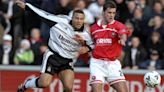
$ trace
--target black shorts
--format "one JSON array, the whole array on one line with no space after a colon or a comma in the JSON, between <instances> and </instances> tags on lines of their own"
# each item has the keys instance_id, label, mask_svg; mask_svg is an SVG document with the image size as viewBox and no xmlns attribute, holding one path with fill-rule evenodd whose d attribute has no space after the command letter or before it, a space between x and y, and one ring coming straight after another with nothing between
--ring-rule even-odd
<instances>
[{"instance_id":1,"label":"black shorts","mask_svg":"<svg viewBox=\"0 0 164 92\"><path fill-rule=\"evenodd\" d=\"M57 75L60 71L68 69L73 70L73 65L72 64L73 60L72 59L68 59L61 56L57 53L56 52L52 52L48 50L49 51L46 51L43 57L43 61L41 69L41 73L48 73L52 75L56 74L57 72Z\"/></svg>"}]
</instances>

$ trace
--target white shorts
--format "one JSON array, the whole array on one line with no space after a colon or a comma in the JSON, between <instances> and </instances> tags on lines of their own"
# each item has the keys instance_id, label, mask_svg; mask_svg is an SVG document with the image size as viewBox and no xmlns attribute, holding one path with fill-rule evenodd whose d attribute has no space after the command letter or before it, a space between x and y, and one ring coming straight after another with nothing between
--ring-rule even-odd
<instances>
[{"instance_id":1,"label":"white shorts","mask_svg":"<svg viewBox=\"0 0 164 92\"><path fill-rule=\"evenodd\" d=\"M121 65L119 60L111 61L106 61L98 59L92 58L90 60L90 84L97 83L104 83L108 82L111 85L118 82L123 81L125 81L125 78L123 73L121 69Z\"/></svg>"}]
</instances>

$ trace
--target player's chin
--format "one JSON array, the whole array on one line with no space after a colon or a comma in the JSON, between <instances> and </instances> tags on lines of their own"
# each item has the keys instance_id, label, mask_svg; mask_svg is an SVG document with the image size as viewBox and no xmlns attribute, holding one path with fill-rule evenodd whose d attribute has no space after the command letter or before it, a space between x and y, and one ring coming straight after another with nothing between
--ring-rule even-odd
<instances>
[{"instance_id":1,"label":"player's chin","mask_svg":"<svg viewBox=\"0 0 164 92\"><path fill-rule=\"evenodd\" d=\"M108 21L109 23L113 21L115 19L113 18L109 18Z\"/></svg>"},{"instance_id":2,"label":"player's chin","mask_svg":"<svg viewBox=\"0 0 164 92\"><path fill-rule=\"evenodd\" d=\"M83 25L76 25L76 29L80 29L82 26Z\"/></svg>"}]
</instances>

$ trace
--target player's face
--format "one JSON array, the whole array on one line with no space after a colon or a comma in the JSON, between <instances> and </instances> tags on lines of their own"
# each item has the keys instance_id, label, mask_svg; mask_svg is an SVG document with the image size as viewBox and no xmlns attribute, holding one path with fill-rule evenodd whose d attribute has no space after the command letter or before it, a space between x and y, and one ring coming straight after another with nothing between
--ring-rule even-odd
<instances>
[{"instance_id":1,"label":"player's face","mask_svg":"<svg viewBox=\"0 0 164 92\"><path fill-rule=\"evenodd\" d=\"M75 13L72 18L72 25L75 29L79 29L83 26L84 22L85 15L81 13Z\"/></svg>"},{"instance_id":2,"label":"player's face","mask_svg":"<svg viewBox=\"0 0 164 92\"><path fill-rule=\"evenodd\" d=\"M116 13L116 8L108 8L104 11L104 15L105 21L109 23L114 20Z\"/></svg>"}]
</instances>

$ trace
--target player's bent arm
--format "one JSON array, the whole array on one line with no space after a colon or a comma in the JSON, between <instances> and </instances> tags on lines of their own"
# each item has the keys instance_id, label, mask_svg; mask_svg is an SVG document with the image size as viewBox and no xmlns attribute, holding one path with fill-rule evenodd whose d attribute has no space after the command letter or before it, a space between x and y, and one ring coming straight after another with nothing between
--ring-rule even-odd
<instances>
[{"instance_id":1,"label":"player's bent arm","mask_svg":"<svg viewBox=\"0 0 164 92\"><path fill-rule=\"evenodd\" d=\"M122 34L120 37L120 42L119 43L123 46L127 45L126 44L127 36L127 34Z\"/></svg>"},{"instance_id":2,"label":"player's bent arm","mask_svg":"<svg viewBox=\"0 0 164 92\"><path fill-rule=\"evenodd\" d=\"M89 48L87 46L84 46L80 47L78 53L80 54L78 55L83 54L84 54L89 52Z\"/></svg>"},{"instance_id":3,"label":"player's bent arm","mask_svg":"<svg viewBox=\"0 0 164 92\"><path fill-rule=\"evenodd\" d=\"M120 40L121 39L125 41L127 40L127 34L123 34L120 36Z\"/></svg>"},{"instance_id":4,"label":"player's bent arm","mask_svg":"<svg viewBox=\"0 0 164 92\"><path fill-rule=\"evenodd\" d=\"M85 38L87 38L85 44L86 42L86 46L90 49L89 50L90 53L95 46L93 41L90 35L87 35L89 36Z\"/></svg>"},{"instance_id":5,"label":"player's bent arm","mask_svg":"<svg viewBox=\"0 0 164 92\"><path fill-rule=\"evenodd\" d=\"M83 41L85 42L83 46L85 46L87 50L87 52L91 52L93 50L94 46L93 42L91 41Z\"/></svg>"}]
</instances>

